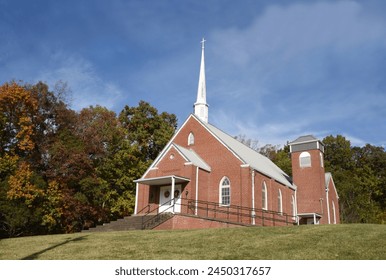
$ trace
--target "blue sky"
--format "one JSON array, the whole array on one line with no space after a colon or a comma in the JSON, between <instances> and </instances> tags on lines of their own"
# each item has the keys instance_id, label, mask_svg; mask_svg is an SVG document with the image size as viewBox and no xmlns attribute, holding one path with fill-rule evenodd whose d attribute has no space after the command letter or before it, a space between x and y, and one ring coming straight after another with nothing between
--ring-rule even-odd
<instances>
[{"instance_id":1,"label":"blue sky","mask_svg":"<svg viewBox=\"0 0 386 280\"><path fill-rule=\"evenodd\" d=\"M71 90L71 107L76 110L98 104L120 113L125 105L136 106L140 100L148 101L159 110L176 114L180 125L191 112L196 98L201 50L200 43L203 36L206 40L205 51L207 94L209 106L209 122L232 135L240 135L259 140L260 146L268 143L282 145L302 135L312 134L321 139L328 135L342 134L355 145L373 144L386 147L386 1L327 1L183 0L179 0L39 1L0 0L0 85L13 79L31 83L41 80L53 87L58 80L66 81Z\"/></svg>"}]
</instances>

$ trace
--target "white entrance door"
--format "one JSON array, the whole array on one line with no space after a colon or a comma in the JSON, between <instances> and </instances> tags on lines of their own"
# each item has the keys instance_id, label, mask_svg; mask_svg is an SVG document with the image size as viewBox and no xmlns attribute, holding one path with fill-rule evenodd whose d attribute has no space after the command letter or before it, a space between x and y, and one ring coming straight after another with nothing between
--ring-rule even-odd
<instances>
[{"instance_id":1,"label":"white entrance door","mask_svg":"<svg viewBox=\"0 0 386 280\"><path fill-rule=\"evenodd\" d=\"M159 212L164 212L162 211L169 212L173 212L173 208L171 198L171 186L162 186L164 187L160 187L160 197L159 202L160 200ZM174 212L180 212L181 208L181 185L175 185L175 191L174 195L175 199Z\"/></svg>"}]
</instances>

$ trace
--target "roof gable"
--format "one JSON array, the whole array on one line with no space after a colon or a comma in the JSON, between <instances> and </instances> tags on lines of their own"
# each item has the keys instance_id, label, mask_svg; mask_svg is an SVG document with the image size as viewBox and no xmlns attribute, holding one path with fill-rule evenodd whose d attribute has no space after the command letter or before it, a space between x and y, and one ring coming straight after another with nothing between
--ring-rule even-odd
<instances>
[{"instance_id":1,"label":"roof gable","mask_svg":"<svg viewBox=\"0 0 386 280\"><path fill-rule=\"evenodd\" d=\"M182 158L185 162L185 164L192 164L204 170L209 172L211 171L211 167L196 153L192 150L182 147L174 143L170 143L170 145L167 145L162 152L162 156L157 158L153 163L151 167L154 168L158 166L163 160L170 150L175 150Z\"/></svg>"},{"instance_id":2,"label":"roof gable","mask_svg":"<svg viewBox=\"0 0 386 280\"><path fill-rule=\"evenodd\" d=\"M189 162L200 168L209 172L211 171L211 167L196 153L193 150L187 149L178 145L174 143L172 144L181 154L185 155L184 156L187 160Z\"/></svg>"},{"instance_id":3,"label":"roof gable","mask_svg":"<svg viewBox=\"0 0 386 280\"><path fill-rule=\"evenodd\" d=\"M333 180L332 175L330 172L326 172L328 173L325 173L325 187L327 191L329 191L329 187L330 183L331 182L335 193L337 198L339 199L339 196L337 192L335 184Z\"/></svg>"},{"instance_id":4,"label":"roof gable","mask_svg":"<svg viewBox=\"0 0 386 280\"><path fill-rule=\"evenodd\" d=\"M151 169L155 168L156 166L162 159L169 150L173 147L182 155L187 162L190 162L196 166L200 167L204 170L209 171L211 170L210 166L204 161L195 153L192 151L189 152L189 150L178 145L174 143L173 142L180 132L192 118L198 120L192 113L185 121L178 130L177 130L169 141L142 176L141 178L145 178Z\"/></svg>"}]
</instances>

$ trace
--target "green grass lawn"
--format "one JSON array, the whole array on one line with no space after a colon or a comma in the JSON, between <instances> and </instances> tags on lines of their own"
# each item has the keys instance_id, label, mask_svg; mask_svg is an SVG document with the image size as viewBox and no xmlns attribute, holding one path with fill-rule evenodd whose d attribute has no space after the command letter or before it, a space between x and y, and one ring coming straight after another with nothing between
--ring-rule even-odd
<instances>
[{"instance_id":1,"label":"green grass lawn","mask_svg":"<svg viewBox=\"0 0 386 280\"><path fill-rule=\"evenodd\" d=\"M97 233L83 233L27 237L0 240L0 259L34 259L49 260L100 259L104 260L145 259L151 260L172 259L176 260L231 259L243 260L252 259L270 259L291 260L308 259L312 260L323 259L329 260L344 259L351 260L386 259L386 225L353 224L355 225L276 227L249 227L222 229L159 231L136 231Z\"/></svg>"}]
</instances>

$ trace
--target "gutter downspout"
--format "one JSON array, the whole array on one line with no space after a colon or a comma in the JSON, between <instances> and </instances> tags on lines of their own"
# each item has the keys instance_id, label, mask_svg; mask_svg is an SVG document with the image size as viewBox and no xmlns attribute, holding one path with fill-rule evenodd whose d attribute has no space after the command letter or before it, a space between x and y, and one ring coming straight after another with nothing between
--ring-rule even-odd
<instances>
[{"instance_id":1,"label":"gutter downspout","mask_svg":"<svg viewBox=\"0 0 386 280\"><path fill-rule=\"evenodd\" d=\"M251 175L252 189L252 214L251 212L252 216L252 225L255 225L255 214L256 216L255 209L255 177L254 179L255 175L255 171L252 169Z\"/></svg>"},{"instance_id":2,"label":"gutter downspout","mask_svg":"<svg viewBox=\"0 0 386 280\"><path fill-rule=\"evenodd\" d=\"M298 210L297 205L298 207L297 202L297 189L296 187L295 194L295 212L296 210L295 214L295 218L298 226L300 225L300 220L298 214Z\"/></svg>"},{"instance_id":3,"label":"gutter downspout","mask_svg":"<svg viewBox=\"0 0 386 280\"><path fill-rule=\"evenodd\" d=\"M196 189L195 194L196 192L195 197L195 214L197 217L198 213L198 187L199 185L198 180L199 176L198 171L199 173L199 168L197 165L196 170Z\"/></svg>"}]
</instances>

